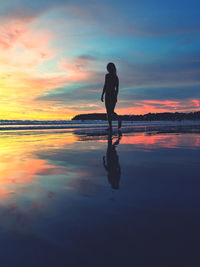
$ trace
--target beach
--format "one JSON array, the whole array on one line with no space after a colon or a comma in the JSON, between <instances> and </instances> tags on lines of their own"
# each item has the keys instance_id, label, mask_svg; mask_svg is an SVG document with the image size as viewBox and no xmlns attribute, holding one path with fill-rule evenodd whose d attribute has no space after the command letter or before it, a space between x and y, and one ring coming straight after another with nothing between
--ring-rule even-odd
<instances>
[{"instance_id":1,"label":"beach","mask_svg":"<svg viewBox=\"0 0 200 267\"><path fill-rule=\"evenodd\" d=\"M199 258L198 254L200 235L199 227L200 221L199 211L200 199L199 189L200 183L199 175L200 171L200 131L198 127L175 128L171 127L148 128L142 127L123 128L119 132L116 128L111 136L103 129L74 128L62 129L9 130L0 132L0 210L1 218L0 222L1 262L2 266L35 266L39 267L50 266L137 266L198 266Z\"/></svg>"}]
</instances>

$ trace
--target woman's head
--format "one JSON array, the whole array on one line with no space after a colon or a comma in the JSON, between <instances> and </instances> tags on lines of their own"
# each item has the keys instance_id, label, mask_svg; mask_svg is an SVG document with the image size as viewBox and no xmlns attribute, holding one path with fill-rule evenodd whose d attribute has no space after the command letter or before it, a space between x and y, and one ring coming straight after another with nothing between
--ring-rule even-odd
<instances>
[{"instance_id":1,"label":"woman's head","mask_svg":"<svg viewBox=\"0 0 200 267\"><path fill-rule=\"evenodd\" d=\"M108 72L112 74L116 74L116 68L114 63L111 62L107 64L107 68Z\"/></svg>"}]
</instances>

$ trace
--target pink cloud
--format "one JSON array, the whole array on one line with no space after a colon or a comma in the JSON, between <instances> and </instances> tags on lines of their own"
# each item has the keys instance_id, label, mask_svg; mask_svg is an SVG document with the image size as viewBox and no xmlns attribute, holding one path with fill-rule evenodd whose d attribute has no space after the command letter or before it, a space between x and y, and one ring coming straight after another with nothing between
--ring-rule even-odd
<instances>
[{"instance_id":1,"label":"pink cloud","mask_svg":"<svg viewBox=\"0 0 200 267\"><path fill-rule=\"evenodd\" d=\"M199 109L199 105L200 101L196 99L191 99L187 100L180 101L170 100L163 100L161 101L153 100L133 101L128 101L130 103L127 103L127 107L120 108L120 102L118 103L116 111L117 109L120 114L144 114L149 113L174 112L187 112L198 111ZM131 102L132 102L132 106L131 103Z\"/></svg>"},{"instance_id":2,"label":"pink cloud","mask_svg":"<svg viewBox=\"0 0 200 267\"><path fill-rule=\"evenodd\" d=\"M92 72L84 69L81 65L77 63L76 59L69 61L65 59L62 59L58 64L58 70L54 72L48 73L43 73L43 75L39 74L37 76L30 78L28 78L28 80L31 84L41 88L42 87L49 90L58 87L63 86L72 82L82 81L88 79L92 76Z\"/></svg>"},{"instance_id":3,"label":"pink cloud","mask_svg":"<svg viewBox=\"0 0 200 267\"><path fill-rule=\"evenodd\" d=\"M188 100L177 101L173 100L164 100L160 101L154 100L144 100L140 101L122 100L117 103L115 111L119 114L125 114L130 115L135 114L135 115L151 113L173 112L190 112L199 111L200 104L200 100L196 99L190 99ZM105 110L104 106L100 109L93 110L93 112L105 112ZM122 107L122 103L127 105L127 107ZM90 112L92 111L87 110L86 109L85 113Z\"/></svg>"},{"instance_id":4,"label":"pink cloud","mask_svg":"<svg viewBox=\"0 0 200 267\"><path fill-rule=\"evenodd\" d=\"M6 20L1 22L0 31L0 49L2 61L8 66L27 67L25 66L32 67L36 67L42 64L46 60L50 59L55 56L55 52L50 49L49 46L52 37L50 33L45 30L35 30L31 28L30 22L22 19L12 19L8 21Z\"/></svg>"},{"instance_id":5,"label":"pink cloud","mask_svg":"<svg viewBox=\"0 0 200 267\"><path fill-rule=\"evenodd\" d=\"M66 72L67 77L71 80L69 81L75 81L84 80L90 76L90 72L85 70L84 69L82 64L75 62L77 61L71 62L67 61L66 59L62 59L60 63L59 61L58 67L61 69L64 69Z\"/></svg>"},{"instance_id":6,"label":"pink cloud","mask_svg":"<svg viewBox=\"0 0 200 267\"><path fill-rule=\"evenodd\" d=\"M194 103L194 105L198 108L200 108L200 100L194 99L190 101L193 103Z\"/></svg>"}]
</instances>

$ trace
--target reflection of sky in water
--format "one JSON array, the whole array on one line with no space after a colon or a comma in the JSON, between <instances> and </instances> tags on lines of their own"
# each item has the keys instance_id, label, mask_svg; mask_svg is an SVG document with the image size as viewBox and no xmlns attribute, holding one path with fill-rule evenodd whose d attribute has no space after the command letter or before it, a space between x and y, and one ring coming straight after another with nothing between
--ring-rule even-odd
<instances>
[{"instance_id":1,"label":"reflection of sky in water","mask_svg":"<svg viewBox=\"0 0 200 267\"><path fill-rule=\"evenodd\" d=\"M199 236L198 224L200 223L199 212L200 197L198 188L200 184L199 180L200 136L196 134L170 134L124 133L115 147L116 157L121 170L118 191L113 188L103 164L103 157L109 156L107 152L109 142L107 136L79 136L69 132L59 132L55 133L51 131L47 133L1 133L0 146L0 212L1 216L0 225L0 236L3 243L3 260L4 266L11 264L18 266L26 265L31 266L62 266L68 264L72 266L123 266L152 266L170 266L171 261L175 262L175 266L188 266L187 261L192 264L191 258L195 261L195 253ZM115 134L112 144L119 138Z\"/></svg>"}]
</instances>

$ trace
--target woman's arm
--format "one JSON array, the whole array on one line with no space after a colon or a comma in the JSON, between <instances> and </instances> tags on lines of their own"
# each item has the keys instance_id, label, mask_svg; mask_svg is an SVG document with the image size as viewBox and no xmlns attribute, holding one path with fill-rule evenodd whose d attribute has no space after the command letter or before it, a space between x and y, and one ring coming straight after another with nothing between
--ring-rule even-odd
<instances>
[{"instance_id":1,"label":"woman's arm","mask_svg":"<svg viewBox=\"0 0 200 267\"><path fill-rule=\"evenodd\" d=\"M107 80L107 74L105 77L105 81L102 93L101 98L102 103L104 101L103 98L106 90Z\"/></svg>"},{"instance_id":2,"label":"woman's arm","mask_svg":"<svg viewBox=\"0 0 200 267\"><path fill-rule=\"evenodd\" d=\"M119 80L117 76L116 77L116 89L115 87L116 93L116 100L117 102L117 98L119 90Z\"/></svg>"}]
</instances>

